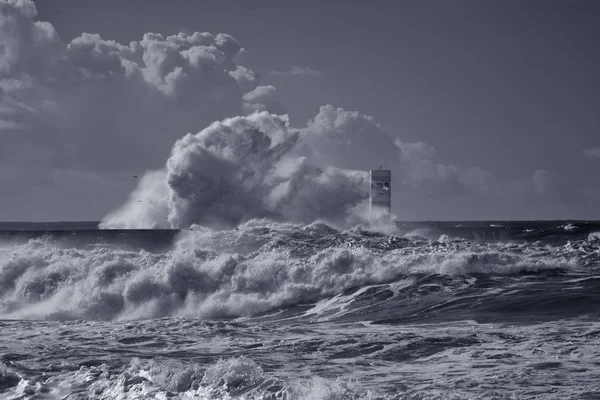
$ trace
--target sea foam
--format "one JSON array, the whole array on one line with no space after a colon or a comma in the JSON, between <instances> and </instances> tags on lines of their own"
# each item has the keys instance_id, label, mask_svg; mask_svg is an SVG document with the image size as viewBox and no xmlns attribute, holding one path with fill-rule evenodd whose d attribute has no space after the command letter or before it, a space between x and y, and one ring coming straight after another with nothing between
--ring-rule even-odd
<instances>
[{"instance_id":1,"label":"sea foam","mask_svg":"<svg viewBox=\"0 0 600 400\"><path fill-rule=\"evenodd\" d=\"M461 276L477 274L504 275L550 271L576 271L596 262L597 249L590 244L568 244L559 248L533 244L475 243L462 240L434 241L414 240L358 230L339 231L322 224L306 225L268 224L249 223L234 230L211 230L183 231L170 250L159 253L106 246L69 246L67 242L55 241L50 238L30 240L21 244L6 244L0 248L0 314L1 318L50 319L98 319L103 320L149 318L168 316L182 316L206 319L213 318L250 316L278 308L316 302L352 289L377 284L390 284L412 275L432 275Z\"/></svg>"}]
</instances>

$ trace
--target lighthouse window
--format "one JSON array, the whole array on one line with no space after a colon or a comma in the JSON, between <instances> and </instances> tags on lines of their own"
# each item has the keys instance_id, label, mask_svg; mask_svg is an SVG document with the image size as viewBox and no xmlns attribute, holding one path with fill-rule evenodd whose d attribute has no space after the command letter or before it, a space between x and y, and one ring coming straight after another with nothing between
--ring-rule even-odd
<instances>
[{"instance_id":1,"label":"lighthouse window","mask_svg":"<svg viewBox=\"0 0 600 400\"><path fill-rule=\"evenodd\" d=\"M383 188L383 183L381 182L377 182L377 187L379 188Z\"/></svg>"},{"instance_id":2,"label":"lighthouse window","mask_svg":"<svg viewBox=\"0 0 600 400\"><path fill-rule=\"evenodd\" d=\"M385 182L384 184L384 188L389 190L390 188L389 182Z\"/></svg>"}]
</instances>

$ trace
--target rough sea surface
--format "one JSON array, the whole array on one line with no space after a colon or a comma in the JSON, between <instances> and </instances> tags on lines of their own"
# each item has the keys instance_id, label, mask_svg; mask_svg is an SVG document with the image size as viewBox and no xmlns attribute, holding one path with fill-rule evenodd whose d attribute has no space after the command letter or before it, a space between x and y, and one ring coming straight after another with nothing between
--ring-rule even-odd
<instances>
[{"instance_id":1,"label":"rough sea surface","mask_svg":"<svg viewBox=\"0 0 600 400\"><path fill-rule=\"evenodd\" d=\"M0 399L513 399L600 399L600 223L580 222L401 223L396 236L360 229L340 231L318 222L304 227L254 220L234 230L138 231L98 231L95 223L61 224L0 224Z\"/></svg>"}]
</instances>

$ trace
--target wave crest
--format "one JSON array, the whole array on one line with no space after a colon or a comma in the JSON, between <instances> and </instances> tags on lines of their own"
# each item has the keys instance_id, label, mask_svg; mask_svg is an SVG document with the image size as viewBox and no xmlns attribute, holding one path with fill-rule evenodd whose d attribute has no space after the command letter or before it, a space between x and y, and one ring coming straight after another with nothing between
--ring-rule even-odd
<instances>
[{"instance_id":1,"label":"wave crest","mask_svg":"<svg viewBox=\"0 0 600 400\"><path fill-rule=\"evenodd\" d=\"M505 275L551 271L574 271L598 262L597 250L590 245L570 244L554 248L532 244L478 244L460 240L443 242L405 239L362 230L339 231L320 223L304 226L277 224L269 226L248 223L245 227L228 231L201 230L183 232L175 246L167 252L158 254L99 246L84 248L70 248L59 242L32 240L25 244L3 246L0 250L0 316L4 318L99 319L103 320L181 316L200 318L215 318L249 316L279 308L314 302L340 294L350 289L392 283L410 275L427 275L434 274L452 276L480 274Z\"/></svg>"},{"instance_id":2,"label":"wave crest","mask_svg":"<svg viewBox=\"0 0 600 400\"><path fill-rule=\"evenodd\" d=\"M321 218L343 225L365 221L366 201L368 197L368 177L365 172L351 171L310 163L306 143L300 146L300 132L289 127L288 117L261 112L245 117L237 117L215 122L195 135L189 134L176 142L164 170L147 173L124 206L107 216L101 224L101 228L148 228L168 225L174 228L187 228L194 224L215 227L234 227L255 218L266 218L293 222L308 223Z\"/></svg>"},{"instance_id":3,"label":"wave crest","mask_svg":"<svg viewBox=\"0 0 600 400\"><path fill-rule=\"evenodd\" d=\"M97 399L147 399L151 398L196 399L273 399L286 398L319 400L340 399L371 399L370 393L359 389L357 385L341 379L331 380L316 376L291 382L270 377L256 362L244 356L238 356L219 360L205 367L196 363L171 360L142 360L134 357L123 369L112 368L106 364L95 366L83 366L72 371L52 376L42 383L24 379L14 374L3 375L0 365L0 385L13 389L7 394L19 398L34 395L43 396L48 393L61 398L66 398L76 394L85 394Z\"/></svg>"}]
</instances>

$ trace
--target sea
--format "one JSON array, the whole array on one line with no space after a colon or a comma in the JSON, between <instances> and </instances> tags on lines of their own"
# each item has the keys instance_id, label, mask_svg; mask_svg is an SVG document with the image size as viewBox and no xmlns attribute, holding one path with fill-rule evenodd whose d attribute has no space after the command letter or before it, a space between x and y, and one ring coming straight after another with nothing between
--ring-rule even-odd
<instances>
[{"instance_id":1,"label":"sea","mask_svg":"<svg viewBox=\"0 0 600 400\"><path fill-rule=\"evenodd\" d=\"M342 231L321 222L299 225L254 219L231 230L212 230L200 227L183 230L99 230L97 222L57 223L0 223L0 399L544 399L600 399L600 222L580 221L454 222L400 222L392 235L361 227Z\"/></svg>"}]
</instances>

